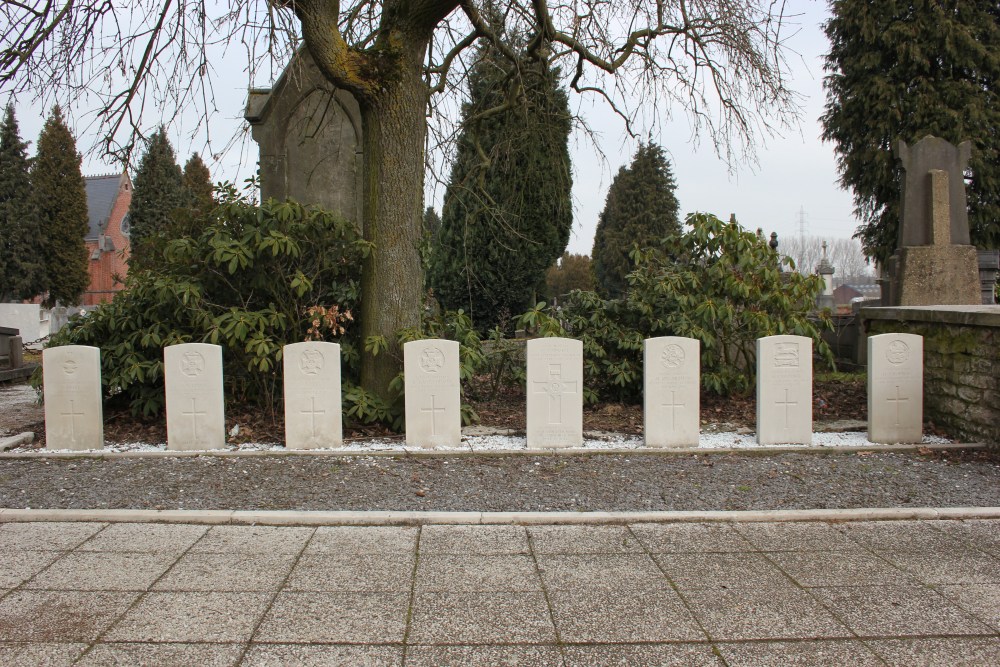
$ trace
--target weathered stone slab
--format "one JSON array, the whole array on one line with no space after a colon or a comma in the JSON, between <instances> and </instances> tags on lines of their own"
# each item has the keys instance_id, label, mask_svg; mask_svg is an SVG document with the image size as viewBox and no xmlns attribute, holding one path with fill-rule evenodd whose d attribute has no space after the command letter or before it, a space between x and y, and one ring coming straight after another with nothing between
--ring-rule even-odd
<instances>
[{"instance_id":1,"label":"weathered stone slab","mask_svg":"<svg viewBox=\"0 0 1000 667\"><path fill-rule=\"evenodd\" d=\"M285 412L285 446L290 449L304 449L340 447L343 443L340 345L335 343L315 341L286 345L283 349L283 369Z\"/></svg>"},{"instance_id":2,"label":"weathered stone slab","mask_svg":"<svg viewBox=\"0 0 1000 667\"><path fill-rule=\"evenodd\" d=\"M889 333L868 337L868 438L871 442L888 444L907 443L920 443L922 438L923 400L923 336L911 334Z\"/></svg>"},{"instance_id":3,"label":"weathered stone slab","mask_svg":"<svg viewBox=\"0 0 1000 667\"><path fill-rule=\"evenodd\" d=\"M221 346L199 343L190 343L165 347L164 360L168 446L169 450L196 450L225 448L225 440L222 353Z\"/></svg>"},{"instance_id":4,"label":"weathered stone slab","mask_svg":"<svg viewBox=\"0 0 1000 667\"><path fill-rule=\"evenodd\" d=\"M970 245L970 238L964 177L971 154L972 143L966 141L956 146L943 139L928 135L911 146L901 140L897 142L895 153L905 171L901 191L901 220L898 236L898 247L944 244ZM935 203L939 220L943 221L945 233L934 239L934 227ZM938 179L936 183L927 176L932 171L943 172L944 179ZM934 186L943 184L944 192L935 196L933 192Z\"/></svg>"},{"instance_id":5,"label":"weathered stone slab","mask_svg":"<svg viewBox=\"0 0 1000 667\"><path fill-rule=\"evenodd\" d=\"M104 447L100 355L100 349L95 347L71 345L45 349L43 355L44 406L47 450L70 449L74 450L99 449Z\"/></svg>"},{"instance_id":6,"label":"weathered stone slab","mask_svg":"<svg viewBox=\"0 0 1000 667\"><path fill-rule=\"evenodd\" d=\"M645 445L651 447L697 447L699 439L700 385L700 342L695 339L679 337L658 337L645 340L644 349L644 425Z\"/></svg>"},{"instance_id":7,"label":"weathered stone slab","mask_svg":"<svg viewBox=\"0 0 1000 667\"><path fill-rule=\"evenodd\" d=\"M782 444L812 444L812 340L808 337L781 335L761 338L757 340L757 382L756 427L758 445Z\"/></svg>"},{"instance_id":8,"label":"weathered stone slab","mask_svg":"<svg viewBox=\"0 0 1000 667\"><path fill-rule=\"evenodd\" d=\"M458 447L461 443L461 410L459 364L459 344L455 341L435 339L406 342L404 351L406 442L411 445L422 447Z\"/></svg>"},{"instance_id":9,"label":"weathered stone slab","mask_svg":"<svg viewBox=\"0 0 1000 667\"><path fill-rule=\"evenodd\" d=\"M527 444L529 448L555 448L580 446L583 442L582 426L583 380L582 341L564 338L543 338L527 341Z\"/></svg>"}]
</instances>

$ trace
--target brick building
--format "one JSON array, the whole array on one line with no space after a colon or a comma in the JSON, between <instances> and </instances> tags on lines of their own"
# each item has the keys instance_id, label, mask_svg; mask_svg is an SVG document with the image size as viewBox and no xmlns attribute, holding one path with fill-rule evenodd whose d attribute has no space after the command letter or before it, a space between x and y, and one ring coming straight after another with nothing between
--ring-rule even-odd
<instances>
[{"instance_id":1,"label":"brick building","mask_svg":"<svg viewBox=\"0 0 1000 667\"><path fill-rule=\"evenodd\" d=\"M86 306L94 305L111 300L116 292L123 288L123 281L128 269L129 245L129 208L132 196L132 184L127 172L122 174L85 177L85 184L89 217L89 229L85 241L87 249L90 281L87 289L81 298L80 304Z\"/></svg>"}]
</instances>

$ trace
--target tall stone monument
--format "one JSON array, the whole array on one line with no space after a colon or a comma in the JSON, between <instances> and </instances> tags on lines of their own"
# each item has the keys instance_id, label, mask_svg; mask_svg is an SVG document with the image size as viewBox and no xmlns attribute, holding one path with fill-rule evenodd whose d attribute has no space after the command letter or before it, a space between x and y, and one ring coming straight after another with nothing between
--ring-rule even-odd
<instances>
[{"instance_id":1,"label":"tall stone monument","mask_svg":"<svg viewBox=\"0 0 1000 667\"><path fill-rule=\"evenodd\" d=\"M290 197L302 204L316 205L339 214L361 226L362 127L360 109L355 99L347 92L336 88L323 77L307 50L302 49L294 57L271 89L250 89L245 115L260 150L260 176L262 197L283 200Z\"/></svg>"},{"instance_id":2,"label":"tall stone monument","mask_svg":"<svg viewBox=\"0 0 1000 667\"><path fill-rule=\"evenodd\" d=\"M911 146L900 140L895 151L906 173L902 187L901 216L896 254L889 258L886 267L891 279L890 292L890 305L909 306L936 305L973 305L981 303L977 252L970 239L964 176L971 153L971 144L967 140L957 147L940 138L928 136Z\"/></svg>"}]
</instances>

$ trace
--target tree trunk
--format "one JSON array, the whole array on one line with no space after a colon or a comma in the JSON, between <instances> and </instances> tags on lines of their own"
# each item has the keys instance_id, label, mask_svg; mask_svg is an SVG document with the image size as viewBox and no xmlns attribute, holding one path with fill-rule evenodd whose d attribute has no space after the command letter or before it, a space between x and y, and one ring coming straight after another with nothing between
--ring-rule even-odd
<instances>
[{"instance_id":1,"label":"tree trunk","mask_svg":"<svg viewBox=\"0 0 1000 667\"><path fill-rule=\"evenodd\" d=\"M400 329L420 326L423 281L419 250L423 196L423 156L426 127L427 88L421 77L418 57L412 62L405 62L398 78L387 85L376 98L362 104L364 156L363 160L364 238L375 246L363 265L361 288L361 331L364 342L375 336L382 336L389 346L377 355L362 353L361 386L383 398L388 397L388 385L402 368L402 351L397 341L397 333Z\"/></svg>"}]
</instances>

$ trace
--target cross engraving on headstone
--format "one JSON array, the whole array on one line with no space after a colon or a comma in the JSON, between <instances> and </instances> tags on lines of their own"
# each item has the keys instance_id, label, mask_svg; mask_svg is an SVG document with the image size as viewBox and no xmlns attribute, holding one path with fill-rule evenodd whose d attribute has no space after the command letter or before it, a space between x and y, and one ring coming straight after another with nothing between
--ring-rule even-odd
<instances>
[{"instance_id":1,"label":"cross engraving on headstone","mask_svg":"<svg viewBox=\"0 0 1000 667\"><path fill-rule=\"evenodd\" d=\"M562 376L562 369L561 364L550 364L549 369L549 379L544 381L533 381L535 394L544 393L549 397L548 406L549 424L562 424L562 394L573 395L577 393L577 382L563 381Z\"/></svg>"},{"instance_id":2,"label":"cross engraving on headstone","mask_svg":"<svg viewBox=\"0 0 1000 667\"><path fill-rule=\"evenodd\" d=\"M434 436L438 435L436 429L436 421L437 413L446 411L444 407L436 407L435 404L436 398L434 394L431 394L431 404L429 408L421 408L421 412L429 412L431 415L431 435Z\"/></svg>"},{"instance_id":3,"label":"cross engraving on headstone","mask_svg":"<svg viewBox=\"0 0 1000 667\"><path fill-rule=\"evenodd\" d=\"M783 406L785 410L786 423L785 426L786 430L790 426L789 419L789 410L791 406L798 405L798 403L794 401L790 401L788 395L789 391L787 388L784 390L785 394L785 401L776 401L776 405Z\"/></svg>"},{"instance_id":4,"label":"cross engraving on headstone","mask_svg":"<svg viewBox=\"0 0 1000 667\"><path fill-rule=\"evenodd\" d=\"M316 437L316 414L325 414L327 410L317 410L315 407L315 402L316 398L314 396L309 398L311 404L309 410L300 410L300 414L308 414L310 417L312 437Z\"/></svg>"},{"instance_id":5,"label":"cross engraving on headstone","mask_svg":"<svg viewBox=\"0 0 1000 667\"><path fill-rule=\"evenodd\" d=\"M79 416L84 416L84 412L77 412L75 409L74 401L70 399L70 411L60 413L62 416L70 418L71 432L71 441L75 443L77 441L76 436L76 431L75 418Z\"/></svg>"},{"instance_id":6,"label":"cross engraving on headstone","mask_svg":"<svg viewBox=\"0 0 1000 667\"><path fill-rule=\"evenodd\" d=\"M679 408L685 408L685 403L676 403L675 391L671 390L671 398L670 403L666 403L662 404L662 407L670 409L671 421L670 427L672 431L676 425L676 410Z\"/></svg>"},{"instance_id":7,"label":"cross engraving on headstone","mask_svg":"<svg viewBox=\"0 0 1000 667\"><path fill-rule=\"evenodd\" d=\"M196 404L197 398L191 398L192 408L190 412L185 411L180 414L192 417L193 433L192 441L200 441L198 434L198 416L206 416L208 412L202 411L197 411Z\"/></svg>"},{"instance_id":8,"label":"cross engraving on headstone","mask_svg":"<svg viewBox=\"0 0 1000 667\"><path fill-rule=\"evenodd\" d=\"M900 425L900 402L909 402L909 398L903 397L900 396L900 387L895 385L896 397L888 397L886 400L891 403L895 403L896 413L895 427Z\"/></svg>"}]
</instances>

